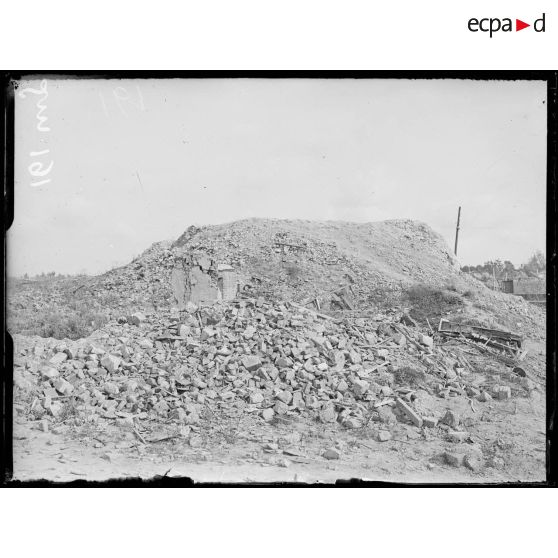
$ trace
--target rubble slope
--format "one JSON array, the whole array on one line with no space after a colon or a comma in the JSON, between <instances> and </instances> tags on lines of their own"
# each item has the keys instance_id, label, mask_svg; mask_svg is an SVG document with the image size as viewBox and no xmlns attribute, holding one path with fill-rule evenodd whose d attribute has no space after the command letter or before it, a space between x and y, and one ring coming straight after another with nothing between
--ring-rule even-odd
<instances>
[{"instance_id":1,"label":"rubble slope","mask_svg":"<svg viewBox=\"0 0 558 558\"><path fill-rule=\"evenodd\" d=\"M226 224L188 228L175 242L158 242L129 264L96 277L65 279L36 290L31 282L10 291L11 332L38 333L17 322L17 315L24 311L37 315L46 307L57 307L64 313L78 298L86 303L88 308L98 310L111 319L136 310L149 311L177 306L172 280L173 273L185 258L192 254L209 259L217 266L225 264L233 268L238 277L239 289L242 294L278 301L294 301L319 310L334 313L338 311L366 312L399 305L413 306L408 291L415 285L426 285L446 292L440 305L434 305L432 319L439 319L439 313L470 302L480 320L495 319L490 325L511 328L525 325L538 336L544 335L544 312L515 297L490 290L470 276L460 272L458 263L442 237L425 224L409 220L394 220L374 223L318 222L297 220L249 219Z\"/></svg>"}]
</instances>

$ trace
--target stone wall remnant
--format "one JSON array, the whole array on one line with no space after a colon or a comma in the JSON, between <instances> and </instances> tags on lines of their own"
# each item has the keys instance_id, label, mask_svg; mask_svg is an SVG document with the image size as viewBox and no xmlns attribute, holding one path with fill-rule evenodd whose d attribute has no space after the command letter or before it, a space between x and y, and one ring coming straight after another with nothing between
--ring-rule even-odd
<instances>
[{"instance_id":1,"label":"stone wall remnant","mask_svg":"<svg viewBox=\"0 0 558 558\"><path fill-rule=\"evenodd\" d=\"M188 302L199 304L211 304L220 300L232 300L236 298L238 291L238 277L233 267L227 264L216 264L207 254L184 254L176 263L171 275L171 287L175 301L179 309L183 309Z\"/></svg>"}]
</instances>

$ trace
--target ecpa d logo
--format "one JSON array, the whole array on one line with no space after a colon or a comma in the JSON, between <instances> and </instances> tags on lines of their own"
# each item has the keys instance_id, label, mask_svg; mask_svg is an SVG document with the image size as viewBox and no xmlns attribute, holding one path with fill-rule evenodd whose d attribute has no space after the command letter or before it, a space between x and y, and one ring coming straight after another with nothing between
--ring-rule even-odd
<instances>
[{"instance_id":1,"label":"ecpa d logo","mask_svg":"<svg viewBox=\"0 0 558 558\"><path fill-rule=\"evenodd\" d=\"M545 32L545 13L543 13L541 17L535 20L532 25L516 18L515 21L515 29L512 22L513 18L480 18L482 19L472 18L468 20L468 29L472 32L479 32L489 33L490 39L496 32L507 32L520 31L529 27L532 27L535 32Z\"/></svg>"}]
</instances>

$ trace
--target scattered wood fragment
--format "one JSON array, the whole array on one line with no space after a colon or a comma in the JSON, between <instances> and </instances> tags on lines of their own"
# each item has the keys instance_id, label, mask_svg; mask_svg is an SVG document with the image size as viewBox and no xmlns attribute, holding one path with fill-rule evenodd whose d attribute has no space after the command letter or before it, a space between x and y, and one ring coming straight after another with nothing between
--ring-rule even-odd
<instances>
[{"instance_id":1,"label":"scattered wood fragment","mask_svg":"<svg viewBox=\"0 0 558 558\"><path fill-rule=\"evenodd\" d=\"M434 335L434 331L428 319L428 317L426 317L426 319L430 332L432 336Z\"/></svg>"},{"instance_id":2,"label":"scattered wood fragment","mask_svg":"<svg viewBox=\"0 0 558 558\"><path fill-rule=\"evenodd\" d=\"M404 335L408 342L412 344L421 351L427 352L426 351L426 347L424 347L410 336L406 327L405 326L401 326L397 324L392 324L395 329L400 333Z\"/></svg>"},{"instance_id":3,"label":"scattered wood fragment","mask_svg":"<svg viewBox=\"0 0 558 558\"><path fill-rule=\"evenodd\" d=\"M145 439L139 432L137 429L138 428L133 428L133 431L134 433L143 444L147 444L146 440Z\"/></svg>"},{"instance_id":4,"label":"scattered wood fragment","mask_svg":"<svg viewBox=\"0 0 558 558\"><path fill-rule=\"evenodd\" d=\"M178 438L182 437L181 436L177 434L173 435L170 435L166 436L156 439L149 439L148 442L151 443L158 443L160 442Z\"/></svg>"},{"instance_id":5,"label":"scattered wood fragment","mask_svg":"<svg viewBox=\"0 0 558 558\"><path fill-rule=\"evenodd\" d=\"M528 353L528 349L525 349L518 357L518 361L523 361L526 357Z\"/></svg>"}]
</instances>

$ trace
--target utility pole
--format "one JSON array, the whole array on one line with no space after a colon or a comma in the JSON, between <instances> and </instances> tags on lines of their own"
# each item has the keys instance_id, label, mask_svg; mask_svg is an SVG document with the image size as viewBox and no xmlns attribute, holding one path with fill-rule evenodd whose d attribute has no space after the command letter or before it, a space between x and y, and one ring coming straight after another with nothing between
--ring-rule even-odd
<instances>
[{"instance_id":1,"label":"utility pole","mask_svg":"<svg viewBox=\"0 0 558 558\"><path fill-rule=\"evenodd\" d=\"M455 242L454 254L457 256L458 237L459 233L460 226L460 222L461 206L459 206L458 213L456 229Z\"/></svg>"}]
</instances>

